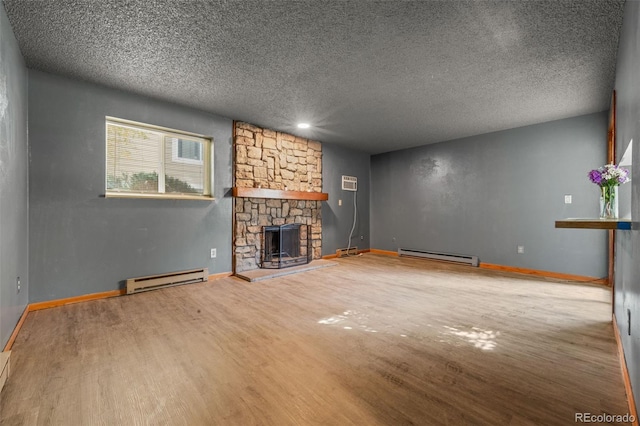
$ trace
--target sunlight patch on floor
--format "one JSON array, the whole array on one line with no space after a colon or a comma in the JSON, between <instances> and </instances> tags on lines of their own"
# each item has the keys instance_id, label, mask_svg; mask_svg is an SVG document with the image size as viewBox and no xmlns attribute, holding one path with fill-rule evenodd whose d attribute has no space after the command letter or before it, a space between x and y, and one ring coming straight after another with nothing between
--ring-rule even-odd
<instances>
[{"instance_id":1,"label":"sunlight patch on floor","mask_svg":"<svg viewBox=\"0 0 640 426\"><path fill-rule=\"evenodd\" d=\"M493 350L497 345L496 339L501 333L489 330L483 330L477 327L473 327L467 331L456 328L455 327L443 326L446 330L444 333L462 338L473 345L473 346L482 350Z\"/></svg>"},{"instance_id":2,"label":"sunlight patch on floor","mask_svg":"<svg viewBox=\"0 0 640 426\"><path fill-rule=\"evenodd\" d=\"M353 330L355 325L357 328L369 333L377 333L377 330L366 325L365 322L368 318L367 314L362 314L356 311L352 310L347 310L341 314L328 317L319 320L317 323L327 325L334 325L342 323L346 321L348 325L343 325L342 329L349 330Z\"/></svg>"}]
</instances>

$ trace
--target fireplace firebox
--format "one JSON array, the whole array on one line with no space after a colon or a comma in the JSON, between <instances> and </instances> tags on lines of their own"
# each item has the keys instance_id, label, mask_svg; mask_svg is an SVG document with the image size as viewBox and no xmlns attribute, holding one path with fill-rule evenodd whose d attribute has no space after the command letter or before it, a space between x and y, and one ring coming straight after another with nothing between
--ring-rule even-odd
<instances>
[{"instance_id":1,"label":"fireplace firebox","mask_svg":"<svg viewBox=\"0 0 640 426\"><path fill-rule=\"evenodd\" d=\"M263 226L263 250L261 267L268 269L280 269L309 263L312 259L313 254L312 249L311 226L303 224L287 224L275 226Z\"/></svg>"}]
</instances>

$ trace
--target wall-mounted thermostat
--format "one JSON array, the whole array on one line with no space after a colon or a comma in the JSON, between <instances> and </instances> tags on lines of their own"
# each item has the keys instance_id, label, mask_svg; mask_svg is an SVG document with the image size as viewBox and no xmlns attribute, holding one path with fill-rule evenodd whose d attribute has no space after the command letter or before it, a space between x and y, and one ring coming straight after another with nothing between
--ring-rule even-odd
<instances>
[{"instance_id":1,"label":"wall-mounted thermostat","mask_svg":"<svg viewBox=\"0 0 640 426\"><path fill-rule=\"evenodd\" d=\"M342 179L342 190L351 191L357 191L357 177L349 176L344 176L343 174Z\"/></svg>"}]
</instances>

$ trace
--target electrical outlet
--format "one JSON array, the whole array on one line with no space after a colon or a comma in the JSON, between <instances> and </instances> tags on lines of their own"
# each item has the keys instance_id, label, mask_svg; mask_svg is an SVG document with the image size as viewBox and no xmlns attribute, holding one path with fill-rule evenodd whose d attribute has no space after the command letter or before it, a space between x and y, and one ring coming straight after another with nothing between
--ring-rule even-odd
<instances>
[{"instance_id":1,"label":"electrical outlet","mask_svg":"<svg viewBox=\"0 0 640 426\"><path fill-rule=\"evenodd\" d=\"M524 252L524 246L517 246L517 253L519 254L523 254Z\"/></svg>"},{"instance_id":2,"label":"electrical outlet","mask_svg":"<svg viewBox=\"0 0 640 426\"><path fill-rule=\"evenodd\" d=\"M360 240L364 240L364 236L362 234L360 237Z\"/></svg>"},{"instance_id":3,"label":"electrical outlet","mask_svg":"<svg viewBox=\"0 0 640 426\"><path fill-rule=\"evenodd\" d=\"M338 206L342 206L342 201L340 198L338 201Z\"/></svg>"},{"instance_id":4,"label":"electrical outlet","mask_svg":"<svg viewBox=\"0 0 640 426\"><path fill-rule=\"evenodd\" d=\"M564 198L564 203L567 204L572 204L572 195L565 195Z\"/></svg>"},{"instance_id":5,"label":"electrical outlet","mask_svg":"<svg viewBox=\"0 0 640 426\"><path fill-rule=\"evenodd\" d=\"M216 258L217 254L217 249L215 248L211 248L210 253L210 257L213 258L211 259Z\"/></svg>"},{"instance_id":6,"label":"electrical outlet","mask_svg":"<svg viewBox=\"0 0 640 426\"><path fill-rule=\"evenodd\" d=\"M17 281L16 279L17 285L17 293L20 293L21 289L21 282L20 277L17 277Z\"/></svg>"}]
</instances>

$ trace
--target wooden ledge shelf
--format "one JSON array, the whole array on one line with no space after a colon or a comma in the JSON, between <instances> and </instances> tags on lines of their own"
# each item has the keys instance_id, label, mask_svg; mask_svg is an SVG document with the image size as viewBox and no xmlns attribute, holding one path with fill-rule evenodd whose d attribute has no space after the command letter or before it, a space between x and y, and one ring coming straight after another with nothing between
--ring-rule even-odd
<instances>
[{"instance_id":1,"label":"wooden ledge shelf","mask_svg":"<svg viewBox=\"0 0 640 426\"><path fill-rule=\"evenodd\" d=\"M555 228L588 229L622 230L631 230L633 222L629 219L602 219L580 218L568 218L570 219L559 220L555 222Z\"/></svg>"},{"instance_id":2,"label":"wooden ledge shelf","mask_svg":"<svg viewBox=\"0 0 640 426\"><path fill-rule=\"evenodd\" d=\"M294 191L257 188L245 187L232 187L232 193L233 197L254 198L282 199L295 200L300 200L323 201L328 200L328 193L316 192Z\"/></svg>"}]
</instances>

